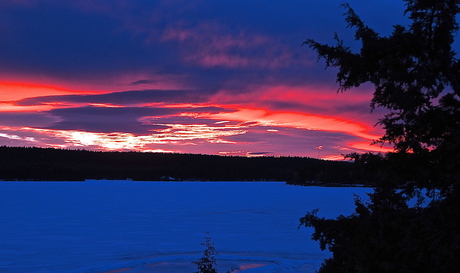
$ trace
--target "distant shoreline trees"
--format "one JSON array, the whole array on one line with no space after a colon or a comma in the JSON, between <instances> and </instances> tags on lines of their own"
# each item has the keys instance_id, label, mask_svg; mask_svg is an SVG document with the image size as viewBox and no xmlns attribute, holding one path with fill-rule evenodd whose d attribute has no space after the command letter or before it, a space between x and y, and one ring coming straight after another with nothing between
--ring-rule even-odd
<instances>
[{"instance_id":1,"label":"distant shoreline trees","mask_svg":"<svg viewBox=\"0 0 460 273\"><path fill-rule=\"evenodd\" d=\"M360 172L355 169L355 165L348 162L337 162L298 157L261 157L251 158L243 157L189 154L151 153L131 152L99 152L83 150L64 150L48 148L0 147L0 180L60 181L83 181L87 179L97 179L120 180L130 179L136 181L188 181L192 180L203 181L287 181L292 184L302 185L314 181L324 183L352 184L359 179Z\"/></svg>"}]
</instances>

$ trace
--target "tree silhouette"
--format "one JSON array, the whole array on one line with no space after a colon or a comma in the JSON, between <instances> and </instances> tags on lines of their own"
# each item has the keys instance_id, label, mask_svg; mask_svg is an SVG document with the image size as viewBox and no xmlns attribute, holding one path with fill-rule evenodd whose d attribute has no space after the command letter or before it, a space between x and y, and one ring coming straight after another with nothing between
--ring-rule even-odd
<instances>
[{"instance_id":1,"label":"tree silhouette","mask_svg":"<svg viewBox=\"0 0 460 273\"><path fill-rule=\"evenodd\" d=\"M200 244L206 247L206 248L203 253L202 257L197 261L192 262L193 264L197 266L198 271L194 272L197 273L217 273L217 270L215 268L216 264L216 260L215 256L219 255L218 254L215 248L210 235L207 231L205 237L205 241Z\"/></svg>"},{"instance_id":2,"label":"tree silhouette","mask_svg":"<svg viewBox=\"0 0 460 273\"><path fill-rule=\"evenodd\" d=\"M460 238L459 234L460 224L460 66L452 47L458 27L456 17L460 11L460 0L405 0L407 17L412 21L409 26L395 25L391 35L384 37L365 24L348 4L344 4L347 25L355 30L355 39L361 42L360 52L354 52L336 36L337 45L333 46L322 44L309 39L304 43L315 50L326 62L326 67L338 67L337 80L341 92L368 82L376 86L370 108L383 107L390 111L377 122L385 128L385 134L375 142L387 142L393 144L395 151L385 155L349 155L369 170L379 172L378 186L370 196L370 202L364 203L359 197L355 200L356 212L349 216L341 216L336 219L319 218L314 210L301 219L299 224L316 228L312 238L318 240L322 249L327 248L333 252L333 257L325 261L319 272L457 272L460 265ZM421 190L426 189L432 201L426 206L409 206L407 201Z\"/></svg>"},{"instance_id":3,"label":"tree silhouette","mask_svg":"<svg viewBox=\"0 0 460 273\"><path fill-rule=\"evenodd\" d=\"M459 159L460 139L459 121L460 117L460 65L452 46L458 26L456 19L459 9L459 0L430 1L406 0L406 13L412 21L411 26L396 25L392 34L384 38L364 23L348 4L342 6L347 10L346 19L348 26L356 29L355 38L362 43L360 52L352 52L336 35L337 45L333 46L321 44L313 40L308 40L304 43L316 51L320 58L324 58L328 67L338 67L337 80L341 92L368 82L376 86L371 104L372 109L382 107L391 111L377 122L385 128L385 134L376 142L388 142L393 144L399 155L392 157L406 163L411 173L406 169L404 173L411 176L399 182L404 183L410 180L416 181L423 186L444 184L448 175L458 176L457 164Z\"/></svg>"}]
</instances>

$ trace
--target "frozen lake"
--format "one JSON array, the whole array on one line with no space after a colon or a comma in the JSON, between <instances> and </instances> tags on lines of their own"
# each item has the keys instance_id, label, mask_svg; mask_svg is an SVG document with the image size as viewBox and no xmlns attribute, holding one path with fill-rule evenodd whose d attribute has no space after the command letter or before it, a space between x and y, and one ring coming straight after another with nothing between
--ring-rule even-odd
<instances>
[{"instance_id":1,"label":"frozen lake","mask_svg":"<svg viewBox=\"0 0 460 273\"><path fill-rule=\"evenodd\" d=\"M312 230L305 228L298 229L299 218L315 208L320 208L318 216L335 217L341 214L348 215L354 211L353 193L363 196L371 189L363 188L306 187L291 186L278 182L141 182L119 181L88 181L84 182L0 182L0 272L72 272L89 272L93 273L112 272L144 273L149 272L174 273L195 272L196 268L190 263L200 257L204 249L200 244L206 231L210 233L219 255L217 260L219 272L224 273L234 266L239 266L245 272L314 272L329 254L320 250L317 242L310 240Z\"/></svg>"}]
</instances>

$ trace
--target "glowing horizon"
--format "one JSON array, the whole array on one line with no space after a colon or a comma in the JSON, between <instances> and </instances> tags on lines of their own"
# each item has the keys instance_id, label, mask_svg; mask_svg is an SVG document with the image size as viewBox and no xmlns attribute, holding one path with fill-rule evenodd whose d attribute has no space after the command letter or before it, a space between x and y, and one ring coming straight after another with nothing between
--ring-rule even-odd
<instances>
[{"instance_id":1,"label":"glowing horizon","mask_svg":"<svg viewBox=\"0 0 460 273\"><path fill-rule=\"evenodd\" d=\"M47 147L109 151L141 151L253 156L304 156L335 160L343 159L341 155L354 152L391 152L389 147L369 144L383 134L382 129L374 126L383 111L377 110L371 115L369 105L373 89L367 86L338 95L333 70L324 70L323 63L317 63L315 54L299 44L307 37L329 42L335 31L343 30L346 38L353 39L345 26L338 0L321 7L312 7L308 1L295 7L281 1L271 1L259 11L250 3L235 5L223 2L219 4L208 1L183 6L176 1L111 1L75 3L52 0L8 0L0 4L0 16L9 19L0 30L4 43L0 47L0 145ZM381 13L362 7L355 1L365 18L378 25L395 18L382 18ZM398 0L374 4L401 17L403 8ZM287 16L269 16L265 14L278 14L279 10L285 11Z\"/></svg>"}]
</instances>

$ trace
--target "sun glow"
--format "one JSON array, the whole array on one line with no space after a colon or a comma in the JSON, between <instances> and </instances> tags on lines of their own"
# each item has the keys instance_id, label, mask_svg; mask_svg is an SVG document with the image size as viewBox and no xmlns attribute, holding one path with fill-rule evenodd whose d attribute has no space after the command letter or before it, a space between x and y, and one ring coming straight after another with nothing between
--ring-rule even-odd
<instances>
[{"instance_id":1,"label":"sun glow","mask_svg":"<svg viewBox=\"0 0 460 273\"><path fill-rule=\"evenodd\" d=\"M15 130L27 131L38 133L54 137L62 140L68 144L57 146L63 148L66 146L81 147L92 147L104 150L134 150L141 151L152 150L146 145L157 144L189 144L194 141L206 141L210 143L235 143L222 138L236 135L245 134L247 131L237 126L221 127L215 127L197 124L188 125L174 124L161 124L170 128L157 130L152 134L146 135L136 135L132 133L118 132L108 133L101 133L72 130L63 130L43 129L24 127ZM0 134L0 137L6 137L12 139L22 139L21 137L14 135ZM29 141L36 141L30 137Z\"/></svg>"},{"instance_id":2,"label":"sun glow","mask_svg":"<svg viewBox=\"0 0 460 273\"><path fill-rule=\"evenodd\" d=\"M156 124L158 125L167 126L170 128L159 130L155 130L162 134L158 137L163 141L181 141L186 140L205 139L212 143L235 143L227 140L221 139L221 137L226 137L244 134L248 132L241 126L234 126L230 125L222 126L210 126L202 124Z\"/></svg>"}]
</instances>

